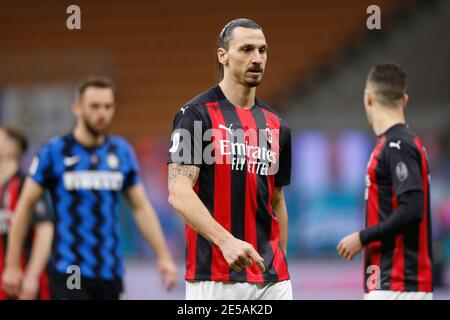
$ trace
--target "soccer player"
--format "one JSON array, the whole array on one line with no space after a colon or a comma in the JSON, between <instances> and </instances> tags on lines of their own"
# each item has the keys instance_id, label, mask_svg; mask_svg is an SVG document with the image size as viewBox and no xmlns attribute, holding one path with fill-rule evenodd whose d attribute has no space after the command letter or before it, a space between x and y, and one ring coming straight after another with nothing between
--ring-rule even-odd
<instances>
[{"instance_id":1,"label":"soccer player","mask_svg":"<svg viewBox=\"0 0 450 320\"><path fill-rule=\"evenodd\" d=\"M364 265L365 281L365 299L432 299L432 240L431 235L429 170L425 149L420 139L413 133L405 122L404 109L409 101L406 92L407 76L402 67L394 63L382 63L374 66L367 77L364 100L368 120L378 138L368 164L366 179L365 205L366 223L365 229L351 234L342 239L337 247L339 253L345 260L350 260L365 247Z\"/></svg>"},{"instance_id":2,"label":"soccer player","mask_svg":"<svg viewBox=\"0 0 450 320\"><path fill-rule=\"evenodd\" d=\"M169 151L168 170L169 201L186 222L187 257L186 262L186 299L292 299L292 289L285 255L287 244L287 210L282 188L290 183L291 159L290 129L276 112L255 97L256 87L261 83L267 62L267 45L263 31L257 23L248 19L236 19L227 24L219 35L217 51L217 57L222 79L219 84L191 100L175 115L172 146Z\"/></svg>"},{"instance_id":3,"label":"soccer player","mask_svg":"<svg viewBox=\"0 0 450 320\"><path fill-rule=\"evenodd\" d=\"M16 206L23 184L25 176L20 170L20 163L22 156L26 151L28 143L26 137L19 131L15 128L0 126L0 277L4 267L4 257L7 245L8 235L11 221L13 217L13 212ZM20 266L21 268L26 266L21 289L18 295L19 299L33 299L37 298L46 300L50 298L48 277L46 272L46 268L51 246L53 234L53 225L51 221L51 214L50 209L46 206L45 199L40 199L34 212L32 220L33 230L26 237L24 254L21 257ZM7 299L8 295L0 287L0 300Z\"/></svg>"},{"instance_id":4,"label":"soccer player","mask_svg":"<svg viewBox=\"0 0 450 320\"><path fill-rule=\"evenodd\" d=\"M30 167L30 178L27 179L16 209L16 218L12 225L8 247L5 273L3 277L3 286L12 295L16 295L19 291L22 275L19 256L32 208L46 188L50 191L55 214L55 230L51 262L52 271L51 282L52 296L56 299L118 299L122 291L123 266L119 243L119 226L120 196L123 191L131 206L137 223L145 238L155 251L160 275L168 290L176 283L176 268L166 244L157 216L146 196L140 177L139 167L132 148L122 137L106 135L113 117L115 109L115 89L113 84L108 78L93 77L84 81L79 85L73 109L77 122L73 131L64 136L54 138L44 145Z\"/></svg>"}]
</instances>

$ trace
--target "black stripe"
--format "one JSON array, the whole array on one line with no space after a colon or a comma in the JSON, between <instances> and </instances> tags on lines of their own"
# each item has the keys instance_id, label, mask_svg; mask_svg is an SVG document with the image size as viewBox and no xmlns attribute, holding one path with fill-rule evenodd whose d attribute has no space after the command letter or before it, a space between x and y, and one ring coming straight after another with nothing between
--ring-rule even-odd
<instances>
[{"instance_id":1,"label":"black stripe","mask_svg":"<svg viewBox=\"0 0 450 320\"><path fill-rule=\"evenodd\" d=\"M408 229L404 234L404 258L405 280L405 291L418 291L418 279L417 275L418 271L418 261L419 239L420 229L419 224Z\"/></svg>"},{"instance_id":2,"label":"black stripe","mask_svg":"<svg viewBox=\"0 0 450 320\"><path fill-rule=\"evenodd\" d=\"M118 255L117 248L119 245L119 237L114 227L113 234L113 250L112 254L114 258L113 273L117 278L120 277L119 272L120 257ZM108 154L115 154L118 158L117 151L117 147L114 143L109 143L108 148ZM118 198L119 196L118 192L112 192L113 196L113 200L116 205L120 202ZM116 214L114 211L112 214Z\"/></svg>"},{"instance_id":3,"label":"black stripe","mask_svg":"<svg viewBox=\"0 0 450 320\"><path fill-rule=\"evenodd\" d=\"M195 280L211 280L212 252L212 245L209 241L199 234L197 234L196 251ZM215 192L214 187L214 164L209 165L202 163L198 180L198 196L204 205L212 215L214 211L214 196ZM205 141L202 151L206 145Z\"/></svg>"},{"instance_id":4,"label":"black stripe","mask_svg":"<svg viewBox=\"0 0 450 320\"><path fill-rule=\"evenodd\" d=\"M56 204L59 203L60 199L57 194L56 190L53 188L49 191L51 200L50 200L53 207L53 219L54 229L51 254L49 264L49 270L56 270L56 263L61 258L57 249L57 245L61 240L57 227L59 224L59 216L57 213L57 208ZM51 275L52 272L48 273Z\"/></svg>"},{"instance_id":5,"label":"black stripe","mask_svg":"<svg viewBox=\"0 0 450 320\"><path fill-rule=\"evenodd\" d=\"M410 291L418 291L418 270L419 258L418 254L419 252L420 230L420 225L417 225L410 228L406 231L404 236L405 242L405 251L404 249L405 257L405 290ZM419 161L420 175L422 176L423 172L421 160L421 156L420 150L417 150L419 155ZM425 196L425 190L423 190L424 194Z\"/></svg>"},{"instance_id":6,"label":"black stripe","mask_svg":"<svg viewBox=\"0 0 450 320\"><path fill-rule=\"evenodd\" d=\"M364 249L365 257L364 255L363 268L364 289L367 294L368 290L368 282L370 275L367 271L368 271L368 268L371 264L371 255L370 250L368 244ZM368 227L369 209L369 204L368 206L369 197L365 202L365 229L369 228Z\"/></svg>"},{"instance_id":7,"label":"black stripe","mask_svg":"<svg viewBox=\"0 0 450 320\"><path fill-rule=\"evenodd\" d=\"M96 223L92 231L94 236L97 240L96 246L93 246L93 253L95 257L96 263L94 267L94 272L97 279L101 279L100 269L104 264L104 260L101 254L101 248L104 246L105 240L101 232L100 231L100 227L104 224L103 218L101 212L101 208L102 198L100 192L97 190L92 189L91 191L95 198L95 202L92 209L92 213L95 217ZM96 171L100 162L100 158L95 149L88 149L89 153L90 164L88 170L92 171ZM94 155L97 161L95 163L91 160Z\"/></svg>"},{"instance_id":8,"label":"black stripe","mask_svg":"<svg viewBox=\"0 0 450 320\"><path fill-rule=\"evenodd\" d=\"M263 279L267 281L279 278L273 264L274 260L274 253L270 243L270 238L272 222L272 216L267 206L269 199L269 185L268 176L257 175L257 202L256 225L257 239L258 251L264 260L266 270L263 274ZM254 107L251 112L252 114L258 129L266 129L266 119L264 114L260 108ZM258 143L260 147L266 147L268 142L264 135L260 136L258 131ZM269 164L268 160L262 160L261 163Z\"/></svg>"},{"instance_id":9,"label":"black stripe","mask_svg":"<svg viewBox=\"0 0 450 320\"><path fill-rule=\"evenodd\" d=\"M70 249L74 254L76 258L74 264L80 266L82 259L80 252L78 250L78 244L81 243L82 239L77 230L77 226L79 226L81 222L81 218L78 212L78 208L77 207L81 200L80 194L76 191L71 191L71 203L68 210L73 220L69 228L69 232L74 238L74 242L71 244ZM63 155L63 158L73 156L72 148L74 147L75 141L71 135L63 137L64 142L64 146L62 151ZM74 171L75 166L70 166L65 168L65 171Z\"/></svg>"},{"instance_id":10,"label":"black stripe","mask_svg":"<svg viewBox=\"0 0 450 320\"><path fill-rule=\"evenodd\" d=\"M387 180L389 176L385 176L385 172L389 172L389 168L385 168L385 162L386 150L384 145L381 152L378 157L379 160L375 169L376 180L378 187L378 206L379 222L386 220L389 216L393 214L392 191L391 182ZM395 247L395 237L384 239L381 242L380 279L381 288L384 290L390 290L391 284L391 278L393 262L393 254Z\"/></svg>"},{"instance_id":11,"label":"black stripe","mask_svg":"<svg viewBox=\"0 0 450 320\"><path fill-rule=\"evenodd\" d=\"M427 181L427 186L428 198L426 203L424 203L424 206L426 206L427 210L426 214L427 218L427 239L428 251L432 269L431 272L431 279L430 279L432 287L432 291L434 289L433 270L433 263L434 259L433 255L433 251L432 242L433 244L432 235L432 227L430 197L430 191L429 176L430 174L428 160L426 156L425 155L426 167L427 165L428 176L426 177ZM424 149L424 153L426 152Z\"/></svg>"},{"instance_id":12,"label":"black stripe","mask_svg":"<svg viewBox=\"0 0 450 320\"><path fill-rule=\"evenodd\" d=\"M244 166L244 170L231 170L231 182L230 186L231 202L230 206L231 210L231 232L233 236L241 240L245 241L245 213L246 191L246 163ZM234 129L242 128L242 124L234 106L231 105L228 101L224 100L221 104L223 119L224 117L225 126L229 128L232 123ZM230 268L230 281L237 281L241 282L247 280L246 270L244 267L240 273ZM240 159L236 159L235 161L245 161L245 156ZM237 137L233 137L234 142L238 142Z\"/></svg>"}]
</instances>

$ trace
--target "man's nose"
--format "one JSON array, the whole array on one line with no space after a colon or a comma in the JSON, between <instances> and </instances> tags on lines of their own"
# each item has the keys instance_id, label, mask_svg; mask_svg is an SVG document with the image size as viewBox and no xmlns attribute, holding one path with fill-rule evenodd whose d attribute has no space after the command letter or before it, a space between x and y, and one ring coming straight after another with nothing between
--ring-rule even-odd
<instances>
[{"instance_id":1,"label":"man's nose","mask_svg":"<svg viewBox=\"0 0 450 320\"><path fill-rule=\"evenodd\" d=\"M255 50L252 55L252 58L251 63L255 65L261 65L263 63L263 59L261 53L260 54L259 50Z\"/></svg>"}]
</instances>

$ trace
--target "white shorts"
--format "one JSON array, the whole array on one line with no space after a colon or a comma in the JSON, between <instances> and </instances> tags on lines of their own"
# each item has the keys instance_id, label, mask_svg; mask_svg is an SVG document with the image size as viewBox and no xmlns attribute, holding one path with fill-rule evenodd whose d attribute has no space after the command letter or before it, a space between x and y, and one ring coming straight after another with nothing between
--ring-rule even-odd
<instances>
[{"instance_id":1,"label":"white shorts","mask_svg":"<svg viewBox=\"0 0 450 320\"><path fill-rule=\"evenodd\" d=\"M186 300L292 300L293 298L291 282L289 279L284 281L271 283L258 283L236 282L197 281L186 281Z\"/></svg>"},{"instance_id":2,"label":"white shorts","mask_svg":"<svg viewBox=\"0 0 450 320\"><path fill-rule=\"evenodd\" d=\"M379 290L374 290L364 295L364 300L433 300L433 292L401 292L397 291Z\"/></svg>"}]
</instances>

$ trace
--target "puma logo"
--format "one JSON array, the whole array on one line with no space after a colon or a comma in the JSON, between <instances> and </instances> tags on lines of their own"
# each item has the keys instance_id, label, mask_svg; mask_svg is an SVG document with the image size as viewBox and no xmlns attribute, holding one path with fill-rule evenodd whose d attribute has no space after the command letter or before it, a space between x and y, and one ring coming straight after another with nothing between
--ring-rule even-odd
<instances>
[{"instance_id":1,"label":"puma logo","mask_svg":"<svg viewBox=\"0 0 450 320\"><path fill-rule=\"evenodd\" d=\"M229 124L231 125L228 127L225 126L221 124L219 124L219 128L221 129L225 129L227 131L232 135L233 135L233 132L231 128L232 128L233 124Z\"/></svg>"},{"instance_id":2,"label":"puma logo","mask_svg":"<svg viewBox=\"0 0 450 320\"><path fill-rule=\"evenodd\" d=\"M184 112L183 113L183 115L188 108L189 108L189 105L181 108L180 107L180 111Z\"/></svg>"},{"instance_id":3,"label":"puma logo","mask_svg":"<svg viewBox=\"0 0 450 320\"><path fill-rule=\"evenodd\" d=\"M390 148L398 148L396 149L401 150L400 143L401 145L401 140L396 141L398 142L390 142L389 145Z\"/></svg>"}]
</instances>

